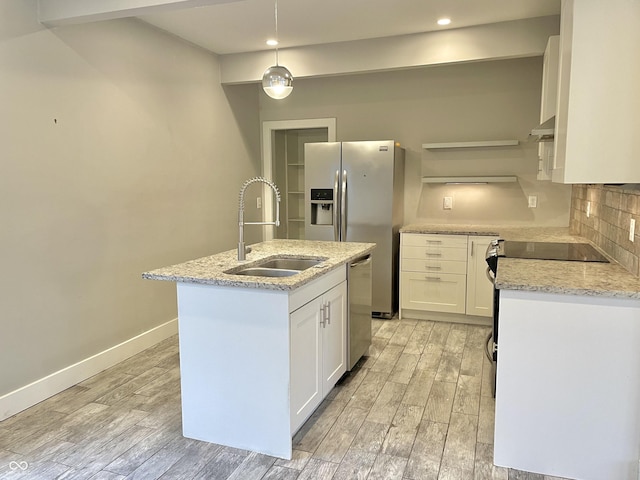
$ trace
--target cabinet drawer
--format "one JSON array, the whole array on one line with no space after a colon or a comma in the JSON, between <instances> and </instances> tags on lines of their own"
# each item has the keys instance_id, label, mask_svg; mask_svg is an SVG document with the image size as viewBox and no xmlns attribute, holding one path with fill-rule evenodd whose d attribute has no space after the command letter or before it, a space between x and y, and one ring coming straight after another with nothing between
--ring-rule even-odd
<instances>
[{"instance_id":1,"label":"cabinet drawer","mask_svg":"<svg viewBox=\"0 0 640 480\"><path fill-rule=\"evenodd\" d=\"M429 234L418 234L402 233L402 244L408 246L438 246L450 248L451 247L462 247L466 248L467 244L467 235L451 235Z\"/></svg>"},{"instance_id":2,"label":"cabinet drawer","mask_svg":"<svg viewBox=\"0 0 640 480\"><path fill-rule=\"evenodd\" d=\"M414 272L401 272L401 305L403 309L453 313L465 313L466 275L454 274L426 274Z\"/></svg>"},{"instance_id":3,"label":"cabinet drawer","mask_svg":"<svg viewBox=\"0 0 640 480\"><path fill-rule=\"evenodd\" d=\"M402 246L402 259L419 259L461 261L467 262L467 249L466 238L464 246L453 248L448 248L435 245L433 246Z\"/></svg>"},{"instance_id":4,"label":"cabinet drawer","mask_svg":"<svg viewBox=\"0 0 640 480\"><path fill-rule=\"evenodd\" d=\"M436 274L439 273L446 273L467 275L467 261L462 261L440 260L434 259L401 258L401 271L410 271Z\"/></svg>"}]
</instances>

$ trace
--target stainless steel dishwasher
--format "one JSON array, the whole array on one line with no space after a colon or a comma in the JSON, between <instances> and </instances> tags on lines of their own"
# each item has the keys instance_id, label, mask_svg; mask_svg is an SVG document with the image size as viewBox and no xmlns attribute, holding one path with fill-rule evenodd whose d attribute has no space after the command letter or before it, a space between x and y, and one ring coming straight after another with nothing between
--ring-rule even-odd
<instances>
[{"instance_id":1,"label":"stainless steel dishwasher","mask_svg":"<svg viewBox=\"0 0 640 480\"><path fill-rule=\"evenodd\" d=\"M372 260L371 255L358 258L349 264L348 275L348 299L349 309L348 332L349 339L348 350L349 363L347 368L351 370L362 356L368 353L371 342L371 317L372 283L371 268Z\"/></svg>"}]
</instances>

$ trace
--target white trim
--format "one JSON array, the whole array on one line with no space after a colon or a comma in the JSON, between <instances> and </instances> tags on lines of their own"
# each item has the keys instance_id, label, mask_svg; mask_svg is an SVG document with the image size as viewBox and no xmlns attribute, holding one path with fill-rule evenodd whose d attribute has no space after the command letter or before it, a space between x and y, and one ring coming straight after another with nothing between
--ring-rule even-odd
<instances>
[{"instance_id":1,"label":"white trim","mask_svg":"<svg viewBox=\"0 0 640 480\"><path fill-rule=\"evenodd\" d=\"M114 365L154 345L178 332L178 319L176 318L112 347L15 390L0 397L0 421L5 419L42 401Z\"/></svg>"},{"instance_id":2,"label":"white trim","mask_svg":"<svg viewBox=\"0 0 640 480\"><path fill-rule=\"evenodd\" d=\"M263 149L262 160L262 174L265 179L272 180L273 176L273 163L272 154L273 148L272 141L273 131L295 129L304 129L327 128L328 134L328 142L336 142L336 118L318 118L316 119L284 120L282 121L264 121L262 125L262 143ZM273 200L271 195L265 195L264 200L263 219L269 219L273 218ZM264 229L263 235L265 240L273 239L273 228Z\"/></svg>"}]
</instances>

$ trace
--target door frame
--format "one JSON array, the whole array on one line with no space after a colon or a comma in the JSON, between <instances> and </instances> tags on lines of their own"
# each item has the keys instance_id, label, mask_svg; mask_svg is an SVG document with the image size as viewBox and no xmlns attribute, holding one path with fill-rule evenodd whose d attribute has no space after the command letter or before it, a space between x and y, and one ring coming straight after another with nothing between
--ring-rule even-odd
<instances>
[{"instance_id":1,"label":"door frame","mask_svg":"<svg viewBox=\"0 0 640 480\"><path fill-rule=\"evenodd\" d=\"M262 176L271 181L273 178L273 144L272 140L274 131L283 130L294 130L309 129L326 128L328 142L336 142L336 117L332 118L324 118L276 121L262 121ZM273 195L263 195L263 219L273 219L274 203ZM263 239L270 240L274 238L274 229L266 226L263 230Z\"/></svg>"}]
</instances>

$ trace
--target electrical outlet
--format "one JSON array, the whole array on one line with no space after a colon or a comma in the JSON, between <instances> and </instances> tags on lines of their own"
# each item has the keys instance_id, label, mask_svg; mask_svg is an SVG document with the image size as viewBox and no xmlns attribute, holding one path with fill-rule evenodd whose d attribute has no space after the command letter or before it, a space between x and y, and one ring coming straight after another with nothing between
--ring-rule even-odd
<instances>
[{"instance_id":1,"label":"electrical outlet","mask_svg":"<svg viewBox=\"0 0 640 480\"><path fill-rule=\"evenodd\" d=\"M447 210L451 210L453 206L453 202L452 197L444 197L443 200L443 209Z\"/></svg>"},{"instance_id":2,"label":"electrical outlet","mask_svg":"<svg viewBox=\"0 0 640 480\"><path fill-rule=\"evenodd\" d=\"M529 195L528 198L528 207L531 208L536 208L537 206L537 196L535 195Z\"/></svg>"},{"instance_id":3,"label":"electrical outlet","mask_svg":"<svg viewBox=\"0 0 640 480\"><path fill-rule=\"evenodd\" d=\"M257 197L256 201L256 205L257 209L261 209L262 207L262 199L261 197Z\"/></svg>"},{"instance_id":4,"label":"electrical outlet","mask_svg":"<svg viewBox=\"0 0 640 480\"><path fill-rule=\"evenodd\" d=\"M586 213L587 218L589 218L591 213L591 202L587 200Z\"/></svg>"},{"instance_id":5,"label":"electrical outlet","mask_svg":"<svg viewBox=\"0 0 640 480\"><path fill-rule=\"evenodd\" d=\"M629 240L632 242L634 242L635 230L635 219L631 218L630 222L629 233Z\"/></svg>"}]
</instances>

